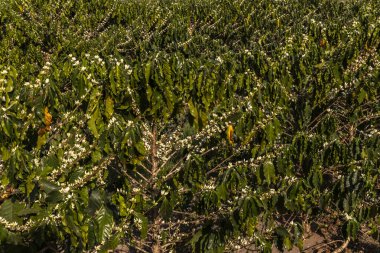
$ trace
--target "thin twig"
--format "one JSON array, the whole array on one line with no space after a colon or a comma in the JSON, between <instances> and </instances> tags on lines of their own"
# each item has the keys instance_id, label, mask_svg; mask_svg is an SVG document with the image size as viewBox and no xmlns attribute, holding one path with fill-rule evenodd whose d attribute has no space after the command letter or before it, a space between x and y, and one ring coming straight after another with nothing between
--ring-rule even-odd
<instances>
[{"instance_id":1,"label":"thin twig","mask_svg":"<svg viewBox=\"0 0 380 253\"><path fill-rule=\"evenodd\" d=\"M137 174L147 183L149 180L145 177L139 172L136 170L135 173Z\"/></svg>"},{"instance_id":2,"label":"thin twig","mask_svg":"<svg viewBox=\"0 0 380 253\"><path fill-rule=\"evenodd\" d=\"M318 249L326 247L328 245L333 244L339 242L343 242L343 240L336 240L332 241L325 243L322 242L315 245L309 247L305 249L302 250L304 251L311 250L311 249L315 250L319 250Z\"/></svg>"},{"instance_id":3,"label":"thin twig","mask_svg":"<svg viewBox=\"0 0 380 253\"><path fill-rule=\"evenodd\" d=\"M135 245L130 245L132 244L127 243L129 247L131 247L136 249L140 251L145 253L149 253L149 252Z\"/></svg>"},{"instance_id":4,"label":"thin twig","mask_svg":"<svg viewBox=\"0 0 380 253\"><path fill-rule=\"evenodd\" d=\"M233 154L231 155L218 164L218 165L206 173L206 175L208 175L216 171L219 167L232 158L235 154Z\"/></svg>"}]
</instances>

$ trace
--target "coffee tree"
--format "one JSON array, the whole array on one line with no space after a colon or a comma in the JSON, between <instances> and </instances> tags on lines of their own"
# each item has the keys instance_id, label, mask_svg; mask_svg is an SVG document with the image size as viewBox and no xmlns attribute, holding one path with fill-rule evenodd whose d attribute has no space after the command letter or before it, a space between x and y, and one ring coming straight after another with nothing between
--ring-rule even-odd
<instances>
[{"instance_id":1,"label":"coffee tree","mask_svg":"<svg viewBox=\"0 0 380 253\"><path fill-rule=\"evenodd\" d=\"M230 252L241 248L270 252L273 245L280 249L303 248L304 229L310 223L337 227L346 245L366 231L379 239L379 164L380 144L379 133L380 7L378 1L216 1L100 1L8 1L0 4L0 125L0 167L1 171L0 246L3 251L107 252L122 244L132 252Z\"/></svg>"}]
</instances>

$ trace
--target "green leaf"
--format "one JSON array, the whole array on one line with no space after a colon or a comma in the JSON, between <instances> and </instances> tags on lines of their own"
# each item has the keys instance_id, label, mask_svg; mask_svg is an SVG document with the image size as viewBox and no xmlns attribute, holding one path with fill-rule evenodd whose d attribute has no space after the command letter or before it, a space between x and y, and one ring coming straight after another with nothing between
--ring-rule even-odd
<instances>
[{"instance_id":1,"label":"green leaf","mask_svg":"<svg viewBox=\"0 0 380 253\"><path fill-rule=\"evenodd\" d=\"M189 100L188 104L191 116L192 115L194 120L194 124L197 129L198 124L198 120L199 116L198 111L196 107L192 101L193 100Z\"/></svg>"},{"instance_id":2,"label":"green leaf","mask_svg":"<svg viewBox=\"0 0 380 253\"><path fill-rule=\"evenodd\" d=\"M265 127L265 131L267 139L270 143L274 141L273 140L275 139L275 131L274 126L275 125L269 124Z\"/></svg>"},{"instance_id":3,"label":"green leaf","mask_svg":"<svg viewBox=\"0 0 380 253\"><path fill-rule=\"evenodd\" d=\"M39 181L39 183L41 190L43 190L47 195L45 200L49 203L56 203L60 202L63 198L63 196L60 192L59 190L60 188L59 186L49 181L43 179Z\"/></svg>"},{"instance_id":4,"label":"green leaf","mask_svg":"<svg viewBox=\"0 0 380 253\"><path fill-rule=\"evenodd\" d=\"M95 221L96 219L97 229L97 236L98 242L105 242L112 235L113 219L112 213L107 209L103 206L99 210L96 214Z\"/></svg>"},{"instance_id":5,"label":"green leaf","mask_svg":"<svg viewBox=\"0 0 380 253\"><path fill-rule=\"evenodd\" d=\"M0 207L0 216L10 222L21 222L21 220L18 216L18 213L24 209L26 207L25 206L17 202L14 202L14 203L9 199L7 200L5 200Z\"/></svg>"},{"instance_id":6,"label":"green leaf","mask_svg":"<svg viewBox=\"0 0 380 253\"><path fill-rule=\"evenodd\" d=\"M312 182L314 187L318 189L322 183L322 172L319 170L317 170L313 172L312 177Z\"/></svg>"},{"instance_id":7,"label":"green leaf","mask_svg":"<svg viewBox=\"0 0 380 253\"><path fill-rule=\"evenodd\" d=\"M146 150L143 142L141 141L139 141L139 142L135 144L135 147L137 150L141 155L145 155L147 151Z\"/></svg>"},{"instance_id":8,"label":"green leaf","mask_svg":"<svg viewBox=\"0 0 380 253\"><path fill-rule=\"evenodd\" d=\"M159 211L160 216L165 220L166 220L171 217L172 211L172 207L170 203L167 199L165 196L161 204Z\"/></svg>"},{"instance_id":9,"label":"green leaf","mask_svg":"<svg viewBox=\"0 0 380 253\"><path fill-rule=\"evenodd\" d=\"M145 69L144 75L145 73L145 79L147 85L149 82L151 70L151 63L150 61L146 64Z\"/></svg>"},{"instance_id":10,"label":"green leaf","mask_svg":"<svg viewBox=\"0 0 380 253\"><path fill-rule=\"evenodd\" d=\"M25 252L27 252L31 249L22 245L23 243L23 238L21 234L11 232L2 226L0 226L0 251L5 252L20 253Z\"/></svg>"},{"instance_id":11,"label":"green leaf","mask_svg":"<svg viewBox=\"0 0 380 253\"><path fill-rule=\"evenodd\" d=\"M37 139L36 149L37 147L37 149L41 149L42 146L46 144L47 140L47 134L42 134L44 135L39 135Z\"/></svg>"},{"instance_id":12,"label":"green leaf","mask_svg":"<svg viewBox=\"0 0 380 253\"><path fill-rule=\"evenodd\" d=\"M361 103L366 99L367 99L368 96L366 92L362 87L360 90L359 96L358 94L357 100L359 104L363 104Z\"/></svg>"},{"instance_id":13,"label":"green leaf","mask_svg":"<svg viewBox=\"0 0 380 253\"><path fill-rule=\"evenodd\" d=\"M96 163L97 162L102 158L102 153L100 151L96 150L93 152L92 151L91 158L92 158L92 162Z\"/></svg>"},{"instance_id":14,"label":"green leaf","mask_svg":"<svg viewBox=\"0 0 380 253\"><path fill-rule=\"evenodd\" d=\"M99 134L97 126L97 121L99 117L99 108L97 107L95 111L92 115L89 121L88 122L88 126L91 132L94 136L95 138L99 138L100 135Z\"/></svg>"},{"instance_id":15,"label":"green leaf","mask_svg":"<svg viewBox=\"0 0 380 253\"><path fill-rule=\"evenodd\" d=\"M107 97L105 101L105 110L106 116L108 119L111 118L114 112L114 102L111 97Z\"/></svg>"},{"instance_id":16,"label":"green leaf","mask_svg":"<svg viewBox=\"0 0 380 253\"><path fill-rule=\"evenodd\" d=\"M280 226L275 229L275 232L277 236L276 243L276 247L277 245L278 249L283 250L285 246L286 250L290 250L293 246L290 240L290 235L288 231L284 227Z\"/></svg>"},{"instance_id":17,"label":"green leaf","mask_svg":"<svg viewBox=\"0 0 380 253\"><path fill-rule=\"evenodd\" d=\"M7 81L7 85L6 86L5 91L9 93L10 92L12 92L14 87L13 86L13 80L12 79L8 79Z\"/></svg>"},{"instance_id":18,"label":"green leaf","mask_svg":"<svg viewBox=\"0 0 380 253\"><path fill-rule=\"evenodd\" d=\"M49 193L53 191L57 191L61 188L56 184L51 182L44 179L41 179L39 182L39 184L41 188L41 190L46 191L44 192Z\"/></svg>"},{"instance_id":19,"label":"green leaf","mask_svg":"<svg viewBox=\"0 0 380 253\"><path fill-rule=\"evenodd\" d=\"M165 79L167 83L171 86L173 86L173 82L171 72L172 72L169 64L165 62L163 66L163 70Z\"/></svg>"},{"instance_id":20,"label":"green leaf","mask_svg":"<svg viewBox=\"0 0 380 253\"><path fill-rule=\"evenodd\" d=\"M93 215L103 204L103 200L101 195L99 191L97 190L93 190L90 195L89 200L89 204L88 208L91 215Z\"/></svg>"},{"instance_id":21,"label":"green leaf","mask_svg":"<svg viewBox=\"0 0 380 253\"><path fill-rule=\"evenodd\" d=\"M147 237L148 227L148 221L147 217L146 217L142 214L138 212L135 212L134 215L135 216L134 221L136 227L140 230L141 236L143 239Z\"/></svg>"},{"instance_id":22,"label":"green leaf","mask_svg":"<svg viewBox=\"0 0 380 253\"><path fill-rule=\"evenodd\" d=\"M40 208L26 208L24 209L23 209L16 214L19 216L27 216L32 214L36 214L42 209Z\"/></svg>"},{"instance_id":23,"label":"green leaf","mask_svg":"<svg viewBox=\"0 0 380 253\"><path fill-rule=\"evenodd\" d=\"M104 244L101 249L100 252L110 252L110 250L114 250L120 243L120 237L122 237L123 236L119 233L115 233L117 234L111 236Z\"/></svg>"},{"instance_id":24,"label":"green leaf","mask_svg":"<svg viewBox=\"0 0 380 253\"><path fill-rule=\"evenodd\" d=\"M225 183L223 183L218 186L217 185L216 192L217 194L219 199L223 200L227 200L228 196L228 190Z\"/></svg>"},{"instance_id":25,"label":"green leaf","mask_svg":"<svg viewBox=\"0 0 380 253\"><path fill-rule=\"evenodd\" d=\"M303 235L303 229L301 224L297 223L295 223L294 226L294 233L293 231L294 239L294 243L302 252L303 248L303 244L304 240Z\"/></svg>"},{"instance_id":26,"label":"green leaf","mask_svg":"<svg viewBox=\"0 0 380 253\"><path fill-rule=\"evenodd\" d=\"M35 185L34 179L35 175L33 174L29 176L28 177L25 184L26 188L26 193L28 197L33 190L34 189L36 184Z\"/></svg>"},{"instance_id":27,"label":"green leaf","mask_svg":"<svg viewBox=\"0 0 380 253\"><path fill-rule=\"evenodd\" d=\"M346 236L347 238L351 238L355 240L356 239L359 228L359 224L356 220L350 219L345 225L346 229L345 230Z\"/></svg>"},{"instance_id":28,"label":"green leaf","mask_svg":"<svg viewBox=\"0 0 380 253\"><path fill-rule=\"evenodd\" d=\"M59 164L59 161L56 155L55 154L51 154L50 157L49 155L46 161L46 165L52 168L58 168Z\"/></svg>"},{"instance_id":29,"label":"green leaf","mask_svg":"<svg viewBox=\"0 0 380 253\"><path fill-rule=\"evenodd\" d=\"M9 127L9 123L8 125L7 122L4 120L2 120L1 123L2 128L5 134L9 137L11 137L11 131Z\"/></svg>"},{"instance_id":30,"label":"green leaf","mask_svg":"<svg viewBox=\"0 0 380 253\"><path fill-rule=\"evenodd\" d=\"M244 221L245 220L248 218L250 218L258 216L259 212L259 208L255 199L250 197L248 197L243 200L242 205L240 209L242 213L242 217Z\"/></svg>"},{"instance_id":31,"label":"green leaf","mask_svg":"<svg viewBox=\"0 0 380 253\"><path fill-rule=\"evenodd\" d=\"M289 251L293 248L293 245L289 237L285 237L283 242L286 249Z\"/></svg>"},{"instance_id":32,"label":"green leaf","mask_svg":"<svg viewBox=\"0 0 380 253\"><path fill-rule=\"evenodd\" d=\"M47 196L45 200L47 201L45 202L52 203L59 203L63 198L63 194L58 191L51 191L51 192L47 194Z\"/></svg>"},{"instance_id":33,"label":"green leaf","mask_svg":"<svg viewBox=\"0 0 380 253\"><path fill-rule=\"evenodd\" d=\"M116 85L114 73L115 71L116 70L112 69L109 74L110 86L113 93L114 94L116 94L117 90L116 92Z\"/></svg>"},{"instance_id":34,"label":"green leaf","mask_svg":"<svg viewBox=\"0 0 380 253\"><path fill-rule=\"evenodd\" d=\"M194 118L198 118L198 113L196 108L191 99L188 103L190 111L190 113Z\"/></svg>"},{"instance_id":35,"label":"green leaf","mask_svg":"<svg viewBox=\"0 0 380 253\"><path fill-rule=\"evenodd\" d=\"M326 63L323 61L320 63L315 65L314 67L318 69L321 69L325 67Z\"/></svg>"},{"instance_id":36,"label":"green leaf","mask_svg":"<svg viewBox=\"0 0 380 253\"><path fill-rule=\"evenodd\" d=\"M276 181L275 168L272 162L270 161L266 161L263 166L263 169L265 180L268 184L272 184L271 183Z\"/></svg>"},{"instance_id":37,"label":"green leaf","mask_svg":"<svg viewBox=\"0 0 380 253\"><path fill-rule=\"evenodd\" d=\"M2 157L1 157L3 161L7 161L11 156L11 154L8 150L7 148L3 147L1 147L2 155Z\"/></svg>"},{"instance_id":38,"label":"green leaf","mask_svg":"<svg viewBox=\"0 0 380 253\"><path fill-rule=\"evenodd\" d=\"M136 81L139 81L139 73L138 72L139 68L137 65L133 67L133 76Z\"/></svg>"},{"instance_id":39,"label":"green leaf","mask_svg":"<svg viewBox=\"0 0 380 253\"><path fill-rule=\"evenodd\" d=\"M129 214L128 209L127 207L125 198L120 194L119 194L113 196L117 199L116 200L114 203L118 205L120 216L124 217L128 215Z\"/></svg>"},{"instance_id":40,"label":"green leaf","mask_svg":"<svg viewBox=\"0 0 380 253\"><path fill-rule=\"evenodd\" d=\"M351 210L351 204L350 206L348 198L344 198L343 201L343 207L345 212L349 213Z\"/></svg>"},{"instance_id":41,"label":"green leaf","mask_svg":"<svg viewBox=\"0 0 380 253\"><path fill-rule=\"evenodd\" d=\"M150 102L152 98L153 92L151 87L149 85L146 89L147 100Z\"/></svg>"},{"instance_id":42,"label":"green leaf","mask_svg":"<svg viewBox=\"0 0 380 253\"><path fill-rule=\"evenodd\" d=\"M198 232L194 234L190 241L193 251L194 252L195 252L197 248L196 246L198 242L202 236L203 232L202 234L202 230L198 230Z\"/></svg>"},{"instance_id":43,"label":"green leaf","mask_svg":"<svg viewBox=\"0 0 380 253\"><path fill-rule=\"evenodd\" d=\"M8 231L2 226L0 226L0 245L8 239Z\"/></svg>"}]
</instances>

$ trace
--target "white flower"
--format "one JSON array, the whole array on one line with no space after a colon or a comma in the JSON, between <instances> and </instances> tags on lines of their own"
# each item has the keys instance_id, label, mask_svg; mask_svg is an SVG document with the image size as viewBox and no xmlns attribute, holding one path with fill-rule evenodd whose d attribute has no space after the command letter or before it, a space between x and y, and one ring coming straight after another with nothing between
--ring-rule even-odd
<instances>
[{"instance_id":1,"label":"white flower","mask_svg":"<svg viewBox=\"0 0 380 253\"><path fill-rule=\"evenodd\" d=\"M62 188L60 191L61 193L65 193L64 194L69 192L70 188L68 187L64 187L66 188Z\"/></svg>"}]
</instances>

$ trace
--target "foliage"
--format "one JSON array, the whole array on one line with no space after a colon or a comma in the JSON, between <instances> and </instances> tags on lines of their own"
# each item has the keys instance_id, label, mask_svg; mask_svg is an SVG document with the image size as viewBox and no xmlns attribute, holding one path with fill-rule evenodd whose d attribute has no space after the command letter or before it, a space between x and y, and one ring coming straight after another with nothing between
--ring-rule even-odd
<instances>
[{"instance_id":1,"label":"foliage","mask_svg":"<svg viewBox=\"0 0 380 253\"><path fill-rule=\"evenodd\" d=\"M356 239L363 226L370 227L374 235L379 234L380 98L379 74L380 66L380 4L377 0L357 1L253 1L243 0L179 1L131 0L25 1L6 0L0 6L0 168L1 172L0 245L8 252L56 249L68 252L98 251L105 252L121 243L141 252L229 252L237 248L253 247L269 253L273 244L282 249L301 246L304 223L329 217L335 220L345 238Z\"/></svg>"}]
</instances>

